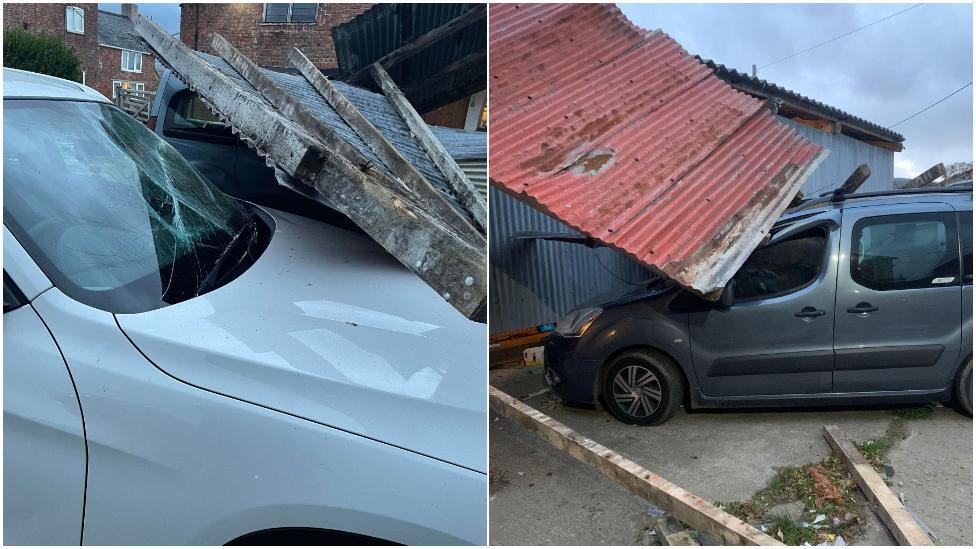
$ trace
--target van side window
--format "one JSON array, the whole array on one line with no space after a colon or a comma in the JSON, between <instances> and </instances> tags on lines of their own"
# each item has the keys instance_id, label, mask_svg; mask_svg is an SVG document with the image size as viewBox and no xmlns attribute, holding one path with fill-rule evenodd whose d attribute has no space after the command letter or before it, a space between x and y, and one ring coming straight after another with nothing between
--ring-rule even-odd
<instances>
[{"instance_id":1,"label":"van side window","mask_svg":"<svg viewBox=\"0 0 976 549\"><path fill-rule=\"evenodd\" d=\"M820 273L825 255L827 233L825 228L819 227L801 233L794 237L757 249L748 259L733 278L734 290L736 301L774 297L794 292L814 282Z\"/></svg>"},{"instance_id":2,"label":"van side window","mask_svg":"<svg viewBox=\"0 0 976 549\"><path fill-rule=\"evenodd\" d=\"M851 248L851 276L854 281L866 287L877 290L894 290L935 287L959 283L959 256L954 217L951 213L920 213L872 217L859 220L853 228Z\"/></svg>"},{"instance_id":3,"label":"van side window","mask_svg":"<svg viewBox=\"0 0 976 549\"><path fill-rule=\"evenodd\" d=\"M964 211L959 213L960 227L960 239L963 264L963 284L973 284L973 211Z\"/></svg>"},{"instance_id":4,"label":"van side window","mask_svg":"<svg viewBox=\"0 0 976 549\"><path fill-rule=\"evenodd\" d=\"M213 133L223 135L227 133L227 125L218 119L206 106L196 93L189 90L186 90L176 95L171 101L172 108L170 114L167 118L165 129L194 130L204 133Z\"/></svg>"},{"instance_id":5,"label":"van side window","mask_svg":"<svg viewBox=\"0 0 976 549\"><path fill-rule=\"evenodd\" d=\"M3 311L5 313L16 309L27 303L26 298L9 277L4 270L3 279L3 292L4 296Z\"/></svg>"}]
</instances>

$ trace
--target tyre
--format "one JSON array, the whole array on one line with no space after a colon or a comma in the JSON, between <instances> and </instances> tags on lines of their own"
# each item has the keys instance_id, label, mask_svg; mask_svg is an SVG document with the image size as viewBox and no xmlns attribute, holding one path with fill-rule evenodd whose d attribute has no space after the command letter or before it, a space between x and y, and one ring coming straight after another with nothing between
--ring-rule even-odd
<instances>
[{"instance_id":1,"label":"tyre","mask_svg":"<svg viewBox=\"0 0 976 549\"><path fill-rule=\"evenodd\" d=\"M603 383L602 399L605 409L617 419L625 423L637 425L659 425L674 415L682 401L684 391L683 378L678 366L672 360L660 353L648 350L629 352L615 358L608 364Z\"/></svg>"},{"instance_id":2,"label":"tyre","mask_svg":"<svg viewBox=\"0 0 976 549\"><path fill-rule=\"evenodd\" d=\"M956 376L954 391L954 402L959 411L972 417L973 382L972 371L972 358L959 370Z\"/></svg>"}]
</instances>

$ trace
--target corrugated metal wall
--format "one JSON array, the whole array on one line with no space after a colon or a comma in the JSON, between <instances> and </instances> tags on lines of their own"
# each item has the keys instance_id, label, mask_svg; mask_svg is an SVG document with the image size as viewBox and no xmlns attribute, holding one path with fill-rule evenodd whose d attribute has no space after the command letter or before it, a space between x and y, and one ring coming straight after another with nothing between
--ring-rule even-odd
<instances>
[{"instance_id":1,"label":"corrugated metal wall","mask_svg":"<svg viewBox=\"0 0 976 549\"><path fill-rule=\"evenodd\" d=\"M867 163L873 175L858 189L862 191L887 190L893 188L894 171L893 164L894 152L869 145L841 134L832 134L794 122L784 117L777 117L779 121L786 123L812 142L829 149L830 153L804 184L801 189L805 196L809 196L814 192L824 192L840 186L860 164Z\"/></svg>"},{"instance_id":2,"label":"corrugated metal wall","mask_svg":"<svg viewBox=\"0 0 976 549\"><path fill-rule=\"evenodd\" d=\"M491 334L555 321L582 302L616 288L630 286L615 277L630 281L638 281L652 276L648 270L615 250L607 248L591 248L578 244L537 240L524 240L511 238L516 234L527 231L559 232L579 234L560 222L513 198L492 186L489 192L490 227L489 252L490 263L489 328Z\"/></svg>"},{"instance_id":3,"label":"corrugated metal wall","mask_svg":"<svg viewBox=\"0 0 976 549\"><path fill-rule=\"evenodd\" d=\"M480 158L476 159L458 159L457 162L459 166L482 196L487 198L487 162L485 158Z\"/></svg>"},{"instance_id":4,"label":"corrugated metal wall","mask_svg":"<svg viewBox=\"0 0 976 549\"><path fill-rule=\"evenodd\" d=\"M591 249L579 244L533 240L519 240L511 238L516 234L527 231L578 233L560 222L492 187L489 192L490 230L489 249L490 273L490 333L497 333L556 321L584 301L629 284L619 280L637 281L650 277L650 271L615 250L604 248ZM818 189L825 191L841 185L856 167L867 161L872 171L872 176L860 189L865 190L880 190L893 188L893 152L880 149L842 135L827 133L778 117L812 141L829 149L831 153L803 185L802 190L806 194Z\"/></svg>"}]
</instances>

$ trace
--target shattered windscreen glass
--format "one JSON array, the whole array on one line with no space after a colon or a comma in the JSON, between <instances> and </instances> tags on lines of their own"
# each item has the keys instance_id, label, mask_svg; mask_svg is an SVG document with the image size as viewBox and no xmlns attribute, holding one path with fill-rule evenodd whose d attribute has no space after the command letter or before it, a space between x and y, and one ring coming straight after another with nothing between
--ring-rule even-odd
<instances>
[{"instance_id":1,"label":"shattered windscreen glass","mask_svg":"<svg viewBox=\"0 0 976 549\"><path fill-rule=\"evenodd\" d=\"M129 115L107 104L77 100L4 100L4 222L46 274L66 294L93 307L117 313L143 312L189 299L219 286L231 272L238 272L260 253L268 233L243 205L220 192L194 170L178 152Z\"/></svg>"}]
</instances>

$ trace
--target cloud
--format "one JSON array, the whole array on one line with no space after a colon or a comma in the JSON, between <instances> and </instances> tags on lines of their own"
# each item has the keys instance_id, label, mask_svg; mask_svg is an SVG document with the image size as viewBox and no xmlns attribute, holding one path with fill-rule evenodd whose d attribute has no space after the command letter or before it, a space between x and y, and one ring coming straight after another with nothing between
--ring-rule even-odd
<instances>
[{"instance_id":1,"label":"cloud","mask_svg":"<svg viewBox=\"0 0 976 549\"><path fill-rule=\"evenodd\" d=\"M973 9L971 4L925 4L816 49L759 69L759 77L886 127L920 110L972 80L973 54ZM690 52L748 73L753 63L760 67L909 7L903 4L621 4L621 10L639 26L661 29L676 39ZM972 122L973 91L971 87L894 129L905 136L905 151L896 155L898 176L904 176L907 170L921 171L939 162L971 161L973 157Z\"/></svg>"}]
</instances>

